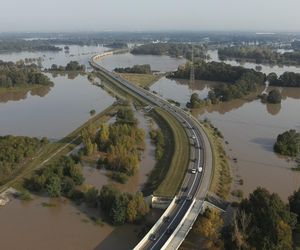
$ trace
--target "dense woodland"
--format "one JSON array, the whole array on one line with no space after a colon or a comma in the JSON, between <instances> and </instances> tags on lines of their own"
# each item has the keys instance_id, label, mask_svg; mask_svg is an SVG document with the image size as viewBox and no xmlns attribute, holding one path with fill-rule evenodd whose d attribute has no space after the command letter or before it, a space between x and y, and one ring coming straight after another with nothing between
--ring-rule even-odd
<instances>
[{"instance_id":1,"label":"dense woodland","mask_svg":"<svg viewBox=\"0 0 300 250\"><path fill-rule=\"evenodd\" d=\"M36 172L31 178L26 181L26 187L30 190L35 192L42 193L46 192L51 197L58 197L63 196L76 199L80 192L76 190L76 186L83 184L84 178L82 172L82 167L78 164L70 157L66 156L62 156L57 160L52 162Z\"/></svg>"},{"instance_id":2,"label":"dense woodland","mask_svg":"<svg viewBox=\"0 0 300 250\"><path fill-rule=\"evenodd\" d=\"M15 64L17 63L9 62L4 62L0 60L0 87L10 88L11 87L16 87L26 85L53 85L53 84L48 77L40 72L36 65L32 64L33 65L25 65L21 63Z\"/></svg>"},{"instance_id":3,"label":"dense woodland","mask_svg":"<svg viewBox=\"0 0 300 250\"><path fill-rule=\"evenodd\" d=\"M290 52L286 52L282 54L277 52L270 48L265 46L245 46L241 47L237 46L231 47L224 47L218 49L218 53L221 60L228 58L234 58L239 59L252 60L258 63L282 64L300 64L300 52L298 51Z\"/></svg>"},{"instance_id":4,"label":"dense woodland","mask_svg":"<svg viewBox=\"0 0 300 250\"><path fill-rule=\"evenodd\" d=\"M288 206L283 202L277 194L270 193L265 189L261 188L257 188L249 197L248 199L244 199L238 206L235 212L235 215L230 226L224 229L223 235L225 240L225 249L264 249L273 250L282 249L289 250L293 249L293 230L295 230L297 222L297 216L299 223L300 209L300 189L290 197Z\"/></svg>"},{"instance_id":5,"label":"dense woodland","mask_svg":"<svg viewBox=\"0 0 300 250\"><path fill-rule=\"evenodd\" d=\"M149 212L149 208L144 199L142 193L139 192L132 194L120 191L113 186L103 186L100 192L99 197L100 207L106 214L114 225L121 225L127 222L131 223L140 220Z\"/></svg>"},{"instance_id":6,"label":"dense woodland","mask_svg":"<svg viewBox=\"0 0 300 250\"><path fill-rule=\"evenodd\" d=\"M33 51L61 51L62 49L56 46L52 45L49 41L43 40L33 40L13 39L4 39L0 41L0 53L9 52Z\"/></svg>"},{"instance_id":7,"label":"dense woodland","mask_svg":"<svg viewBox=\"0 0 300 250\"><path fill-rule=\"evenodd\" d=\"M195 79L204 80L215 81L219 81L224 83L218 85L209 93L208 98L214 103L218 101L227 101L238 98L241 98L257 90L257 87L264 84L266 79L265 74L256 71L252 69L248 69L238 66L232 66L228 64L217 62L206 62L202 61L194 64ZM183 78L188 79L190 74L191 65L188 63L184 66L179 67L177 71L172 74L171 77L178 78Z\"/></svg>"},{"instance_id":8,"label":"dense woodland","mask_svg":"<svg viewBox=\"0 0 300 250\"><path fill-rule=\"evenodd\" d=\"M95 127L91 126L82 132L82 137L85 148L85 154L90 155L96 152L100 152L101 156L98 162L100 167L104 167L113 171L130 176L134 174L138 168L141 149L143 151L145 144L145 132L137 126L137 121L131 109L127 107L123 107L117 113L116 122L110 125L104 124L101 125L98 131Z\"/></svg>"},{"instance_id":9,"label":"dense woodland","mask_svg":"<svg viewBox=\"0 0 300 250\"><path fill-rule=\"evenodd\" d=\"M285 72L280 76L278 77L276 73L270 73L267 78L267 81L268 79L270 85L274 86L289 87L300 87L300 73L289 72Z\"/></svg>"},{"instance_id":10,"label":"dense woodland","mask_svg":"<svg viewBox=\"0 0 300 250\"><path fill-rule=\"evenodd\" d=\"M288 204L285 204L278 195L274 193L269 193L265 188L258 188L248 196L250 197L242 200L239 204L233 203L233 217L229 225L224 227L224 222L219 213L215 210L211 210L207 209L203 214L199 216L193 228L194 233L199 234L203 237L202 246L205 249L214 249L219 250L224 249L233 250L250 249L273 250L293 250L293 237L296 238L295 234L299 227L300 219L300 189L290 196Z\"/></svg>"},{"instance_id":11,"label":"dense woodland","mask_svg":"<svg viewBox=\"0 0 300 250\"><path fill-rule=\"evenodd\" d=\"M151 68L152 67L148 64L143 64L145 65L135 65L132 67L119 68L115 68L114 71L120 73L127 73L144 74L148 74L152 73Z\"/></svg>"},{"instance_id":12,"label":"dense woodland","mask_svg":"<svg viewBox=\"0 0 300 250\"><path fill-rule=\"evenodd\" d=\"M300 133L296 133L298 132L295 130L290 130L278 135L276 142L274 145L274 151L279 154L294 157L296 157L299 152L300 148Z\"/></svg>"},{"instance_id":13,"label":"dense woodland","mask_svg":"<svg viewBox=\"0 0 300 250\"><path fill-rule=\"evenodd\" d=\"M205 48L201 45L194 45L183 43L148 43L150 44L145 44L134 48L131 52L132 54L136 54L157 55L168 55L174 57L184 57L188 59L191 59L192 51L192 47L194 52L194 57L201 58L203 59L206 58Z\"/></svg>"},{"instance_id":14,"label":"dense woodland","mask_svg":"<svg viewBox=\"0 0 300 250\"><path fill-rule=\"evenodd\" d=\"M56 71L54 72L59 71L63 72L66 71L81 71L79 72L85 71L86 68L85 65L80 65L79 62L75 61L71 61L65 66L59 66L55 64L52 64L51 68L48 69L48 71Z\"/></svg>"},{"instance_id":15,"label":"dense woodland","mask_svg":"<svg viewBox=\"0 0 300 250\"><path fill-rule=\"evenodd\" d=\"M21 136L1 136L0 139L0 184L6 179L10 177L17 171L21 168L23 164L37 153L44 145L48 143L48 139L44 138L40 140L36 138L33 138Z\"/></svg>"}]
</instances>

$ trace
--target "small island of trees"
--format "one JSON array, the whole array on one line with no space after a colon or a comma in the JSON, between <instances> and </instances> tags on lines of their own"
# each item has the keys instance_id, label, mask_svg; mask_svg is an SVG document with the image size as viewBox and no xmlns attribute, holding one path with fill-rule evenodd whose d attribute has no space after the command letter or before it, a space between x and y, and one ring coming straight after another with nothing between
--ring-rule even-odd
<instances>
[{"instance_id":1,"label":"small island of trees","mask_svg":"<svg viewBox=\"0 0 300 250\"><path fill-rule=\"evenodd\" d=\"M137 121L132 110L128 107L123 107L117 113L116 122L110 125L104 124L101 125L99 130L92 126L82 131L82 138L84 146L84 153L89 156L97 152L99 152L101 156L98 162L99 167L104 167L116 173L112 176L120 182L126 182L126 176L132 176L138 168L140 156L140 151L144 149L145 139L145 131L137 127Z\"/></svg>"},{"instance_id":2,"label":"small island of trees","mask_svg":"<svg viewBox=\"0 0 300 250\"><path fill-rule=\"evenodd\" d=\"M299 133L292 129L293 130L290 130L278 135L276 142L274 145L274 151L279 154L287 156L296 157L299 152L300 148L300 133Z\"/></svg>"},{"instance_id":3,"label":"small island of trees","mask_svg":"<svg viewBox=\"0 0 300 250\"><path fill-rule=\"evenodd\" d=\"M260 99L261 97L262 102L265 103L277 104L281 103L282 97L282 96L279 90L278 89L274 89L272 90L267 94L265 94L265 93L259 96Z\"/></svg>"},{"instance_id":4,"label":"small island of trees","mask_svg":"<svg viewBox=\"0 0 300 250\"><path fill-rule=\"evenodd\" d=\"M71 61L65 66L59 66L55 64L52 64L51 69L50 67L47 71L59 72L63 72L67 71L68 72L73 71L80 72L84 72L86 69L85 65L80 65L79 62L75 61Z\"/></svg>"},{"instance_id":5,"label":"small island of trees","mask_svg":"<svg viewBox=\"0 0 300 250\"><path fill-rule=\"evenodd\" d=\"M215 103L219 101L227 101L238 98L241 98L253 92L257 91L257 87L263 85L266 79L266 75L260 72L258 72L252 69L248 69L238 66L232 66L228 64L216 62L210 62L200 61L194 64L195 79L201 80L216 81L223 82L212 89L208 96L212 103ZM177 71L172 73L169 77L188 79L189 77L191 65L188 63L184 66L179 67Z\"/></svg>"},{"instance_id":6,"label":"small island of trees","mask_svg":"<svg viewBox=\"0 0 300 250\"><path fill-rule=\"evenodd\" d=\"M0 87L6 88L21 87L25 86L42 85L48 85L52 86L53 82L50 81L49 77L40 72L38 68L35 64L27 65L20 63L17 64L12 62L4 62L0 60Z\"/></svg>"}]
</instances>

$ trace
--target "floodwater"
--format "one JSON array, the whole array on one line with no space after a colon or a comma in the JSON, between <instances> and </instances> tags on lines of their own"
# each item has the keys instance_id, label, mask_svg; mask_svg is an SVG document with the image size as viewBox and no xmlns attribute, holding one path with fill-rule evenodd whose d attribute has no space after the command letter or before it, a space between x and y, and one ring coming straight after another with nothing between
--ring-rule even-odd
<instances>
[{"instance_id":1,"label":"floodwater","mask_svg":"<svg viewBox=\"0 0 300 250\"><path fill-rule=\"evenodd\" d=\"M106 223L102 225L96 225L90 217L94 216L99 219L100 213L83 205L79 206L65 199L52 199L39 197L35 197L34 200L25 202L16 199L10 202L5 206L0 208L0 219L1 223L0 232L1 249L14 250L22 249L27 250L54 250L85 250L92 249L96 250L125 249L131 249L138 243L143 229L141 225L125 225L116 228ZM161 211L154 211L147 217L147 223L153 223ZM46 207L42 204L52 204L52 207Z\"/></svg>"},{"instance_id":2,"label":"floodwater","mask_svg":"<svg viewBox=\"0 0 300 250\"><path fill-rule=\"evenodd\" d=\"M290 72L300 73L300 66L283 66L263 64L258 64L250 62L238 62L235 60L225 60L221 62L223 62L229 64L233 66L241 66L246 68L255 69L257 65L258 66L261 66L262 68L261 72L268 74L274 72L279 76L280 75L287 71ZM218 52L217 50L209 50L208 53L209 54L211 58L209 61L215 61L220 62L221 60L219 59Z\"/></svg>"},{"instance_id":3,"label":"floodwater","mask_svg":"<svg viewBox=\"0 0 300 250\"><path fill-rule=\"evenodd\" d=\"M285 201L300 185L300 173L290 170L294 166L294 162L277 155L273 152L273 146L276 140L278 134L290 129L300 130L300 118L299 114L300 106L300 88L278 88L283 96L282 104L264 104L257 100L248 101L244 100L235 100L228 102L210 106L201 111L195 111L195 114L202 120L207 117L224 135L225 140L229 142L225 147L228 154L231 159L235 158L239 159L237 163L231 162L233 174L235 178L233 189L242 189L245 197L258 186L267 188L269 191L278 193ZM180 102L182 108L189 100L192 93L198 93L201 98L205 98L210 90L216 83L212 83L205 81L196 81L191 85L188 80L183 80L162 78L150 88L164 97ZM286 71L300 72L300 68L293 66L279 66L261 65L264 73L276 72L279 75ZM213 60L219 61L217 51L209 51ZM250 68L255 68L256 63L246 63L241 65ZM233 65L240 65L240 64L234 61L224 61ZM244 183L242 186L237 183L241 178ZM261 88L261 93L265 88ZM272 89L270 86L267 91Z\"/></svg>"},{"instance_id":4,"label":"floodwater","mask_svg":"<svg viewBox=\"0 0 300 250\"><path fill-rule=\"evenodd\" d=\"M144 55L134 55L130 53L126 53L122 54L117 54L110 56L105 57L97 62L100 65L104 67L109 70L113 70L118 67L132 67L133 65L140 64L150 64L152 70L155 71L165 72L177 70L178 66L185 63L186 61L187 60L178 58L174 58L167 56Z\"/></svg>"},{"instance_id":5,"label":"floodwater","mask_svg":"<svg viewBox=\"0 0 300 250\"><path fill-rule=\"evenodd\" d=\"M273 146L276 140L277 136L287 130L292 129L300 130L300 118L299 114L300 106L300 88L281 88L284 99L281 104L263 104L260 100L256 100L249 102L241 100L236 100L207 108L198 115L200 120L207 118L222 132L225 140L229 142L226 148L228 155L230 159L237 158L237 163L231 162L233 169L235 180L243 179L244 183L242 187L235 182L234 189L240 189L247 195L259 186L267 188L269 191L278 193L282 199L287 200L288 196L292 194L294 190L298 189L300 185L300 173L290 170L295 166L293 162L279 156L273 152Z\"/></svg>"},{"instance_id":6,"label":"floodwater","mask_svg":"<svg viewBox=\"0 0 300 250\"><path fill-rule=\"evenodd\" d=\"M98 114L113 103L114 99L110 96L102 89L93 85L88 81L86 76L77 75L74 79L70 79L66 76L58 76L54 78L51 74L47 74L55 84L52 88L46 87L27 92L16 93L5 95L0 95L0 116L5 118L0 120L0 135L4 135L9 134L41 137L45 136L56 141L74 130L90 118L89 110L95 109Z\"/></svg>"},{"instance_id":7,"label":"floodwater","mask_svg":"<svg viewBox=\"0 0 300 250\"><path fill-rule=\"evenodd\" d=\"M103 225L97 225L91 220L91 216L98 218L105 218L97 210L88 208L84 205L76 205L66 199L52 199L41 197L35 197L34 201L24 202L15 199L10 202L4 207L0 209L0 217L1 225L5 225L0 228L0 232L1 248L6 249L51 249L75 250L88 249L131 249L136 245L143 234L145 233L144 228L146 224L153 224L161 214L161 211L153 210L146 219L144 225L126 225L116 228L106 223ZM130 178L126 184L119 184L111 181L106 175L107 171L94 168L96 167L84 163L83 172L86 179L85 184L94 186L99 189L104 185L110 183L114 183L120 190L130 192L135 192L141 189L147 178L147 174L152 170L155 165L154 146L151 142L149 134L150 128L150 121L140 110L134 113L139 122L139 127L145 129L146 133L146 139L145 150L142 155L140 167L138 171L134 176ZM42 203L53 204L53 207L43 207ZM17 242L13 237L18 238Z\"/></svg>"},{"instance_id":8,"label":"floodwater","mask_svg":"<svg viewBox=\"0 0 300 250\"><path fill-rule=\"evenodd\" d=\"M197 93L202 100L207 97L208 93L213 86L218 83L208 81L200 80L195 80L195 82L191 84L188 80L178 79L171 79L163 77L160 79L150 87L151 91L156 91L160 95L167 99L172 99L177 101L180 103L181 107L185 107L190 100L191 94Z\"/></svg>"},{"instance_id":9,"label":"floodwater","mask_svg":"<svg viewBox=\"0 0 300 250\"><path fill-rule=\"evenodd\" d=\"M65 66L68 62L73 61L77 61L81 64L83 64L89 67L89 59L92 55L103 52L109 50L109 48L101 46L86 46L70 45L68 54L64 49L64 44L56 46L62 48L62 51L54 52L49 51L35 52L31 52L23 51L25 52L1 53L0 56L0 60L5 61L10 61L15 62L22 59L23 60L26 58L42 58L42 66L45 68L49 68L53 64L61 65Z\"/></svg>"}]
</instances>

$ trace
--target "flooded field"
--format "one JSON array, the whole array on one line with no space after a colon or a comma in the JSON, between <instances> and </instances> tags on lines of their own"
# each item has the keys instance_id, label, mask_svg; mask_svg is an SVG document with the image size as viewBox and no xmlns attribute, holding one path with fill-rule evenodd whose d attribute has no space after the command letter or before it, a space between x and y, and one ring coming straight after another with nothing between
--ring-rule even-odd
<instances>
[{"instance_id":1,"label":"flooded field","mask_svg":"<svg viewBox=\"0 0 300 250\"><path fill-rule=\"evenodd\" d=\"M238 163L231 162L234 171L235 179L241 179L245 182L243 186L236 185L235 188L243 190L245 195L251 192L258 186L265 187L270 191L278 193L283 199L287 200L288 196L300 186L300 173L290 170L294 166L293 162L279 156L273 152L273 146L276 140L278 134L290 129L300 130L300 121L299 117L300 103L300 89L290 88L282 88L282 92L284 99L281 104L262 104L259 99L250 102L239 100L234 101L215 106L209 107L199 114L199 119L203 119L207 118L223 133L225 140L230 143L226 147L228 155L232 159L237 157Z\"/></svg>"},{"instance_id":2,"label":"flooded field","mask_svg":"<svg viewBox=\"0 0 300 250\"><path fill-rule=\"evenodd\" d=\"M93 222L91 216L99 217L100 215L98 211L88 208L83 205L78 206L67 200L53 199L35 197L34 200L25 202L16 199L9 203L5 206L0 208L0 217L1 225L0 229L1 249L17 250L19 249L42 250L78 250L89 249L93 250L126 249L131 249L139 242L142 225L125 225L116 228L104 222L98 225ZM148 217L149 223L153 223L156 217L160 215L160 211L154 211Z\"/></svg>"},{"instance_id":3,"label":"flooded field","mask_svg":"<svg viewBox=\"0 0 300 250\"><path fill-rule=\"evenodd\" d=\"M97 113L102 111L113 103L114 99L102 89L93 85L88 81L86 76L79 75L73 79L70 79L66 76L58 76L54 78L49 73L48 75L54 83L54 87L43 87L29 91L24 91L16 92L12 94L8 93L0 95L0 115L5 118L0 120L0 135L12 134L17 135L36 136L41 137L45 136L55 140L59 139L71 132L90 118L90 110L94 109Z\"/></svg>"},{"instance_id":4,"label":"flooded field","mask_svg":"<svg viewBox=\"0 0 300 250\"><path fill-rule=\"evenodd\" d=\"M133 65L140 64L150 64L152 70L155 71L165 72L177 70L178 66L185 63L187 61L184 59L174 58L167 56L144 55L135 55L128 53L124 53L126 54L118 54L106 57L99 61L98 62L99 64L109 70L113 70L118 67L132 67Z\"/></svg>"},{"instance_id":5,"label":"flooded field","mask_svg":"<svg viewBox=\"0 0 300 250\"><path fill-rule=\"evenodd\" d=\"M0 53L0 60L5 61L10 61L15 62L19 60L25 60L25 58L43 58L41 63L44 68L49 68L53 64L61 65L65 66L70 60L76 61L89 67L89 59L93 54L101 53L105 51L110 50L110 48L104 47L100 45L98 46L87 46L69 45L69 52L64 51L64 45L60 45L56 47L62 48L62 51L54 52L49 51L37 52L26 52Z\"/></svg>"}]
</instances>

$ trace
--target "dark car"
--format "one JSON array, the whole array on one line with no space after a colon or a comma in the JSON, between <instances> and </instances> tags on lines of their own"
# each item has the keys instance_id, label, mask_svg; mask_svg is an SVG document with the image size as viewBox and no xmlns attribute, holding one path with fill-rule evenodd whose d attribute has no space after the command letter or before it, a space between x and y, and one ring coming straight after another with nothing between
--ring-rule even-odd
<instances>
[{"instance_id":1,"label":"dark car","mask_svg":"<svg viewBox=\"0 0 300 250\"><path fill-rule=\"evenodd\" d=\"M165 234L167 235L171 235L173 233L174 229L172 228L170 228L166 230Z\"/></svg>"},{"instance_id":2,"label":"dark car","mask_svg":"<svg viewBox=\"0 0 300 250\"><path fill-rule=\"evenodd\" d=\"M158 234L151 234L150 237L151 242L152 241L156 241L158 237Z\"/></svg>"},{"instance_id":3,"label":"dark car","mask_svg":"<svg viewBox=\"0 0 300 250\"><path fill-rule=\"evenodd\" d=\"M165 216L163 219L163 222L168 223L170 221L170 217L169 216Z\"/></svg>"}]
</instances>

